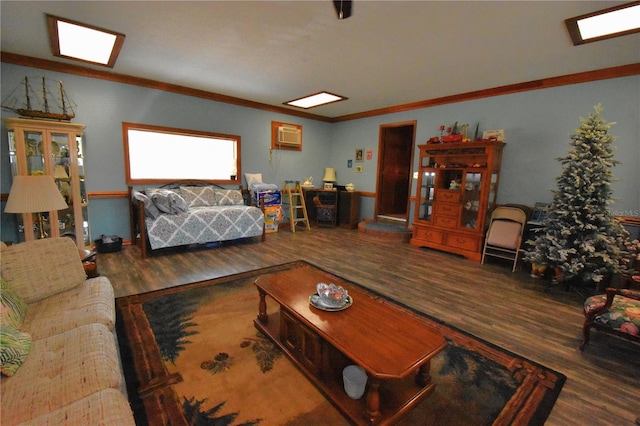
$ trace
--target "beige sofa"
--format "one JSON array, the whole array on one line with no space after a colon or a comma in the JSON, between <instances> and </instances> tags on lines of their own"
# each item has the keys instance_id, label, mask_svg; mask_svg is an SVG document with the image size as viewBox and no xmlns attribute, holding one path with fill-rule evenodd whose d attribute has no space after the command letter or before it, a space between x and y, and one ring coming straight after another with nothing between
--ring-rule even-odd
<instances>
[{"instance_id":1,"label":"beige sofa","mask_svg":"<svg viewBox=\"0 0 640 426\"><path fill-rule=\"evenodd\" d=\"M114 329L115 309L113 288L106 277L87 279L75 244L69 238L51 238L7 246L1 243L0 258L3 290L2 301L3 338L2 367L3 374L1 384L0 423L4 426L19 424L58 425L135 425L133 415L127 399ZM19 360L15 361L15 348L8 346L7 331L31 339L30 349L21 350ZM13 308L14 304L27 314L17 323ZM5 367L12 367L7 360L8 353L13 364L20 364L16 371L6 371ZM12 296L10 302L6 301L8 295Z\"/></svg>"}]
</instances>

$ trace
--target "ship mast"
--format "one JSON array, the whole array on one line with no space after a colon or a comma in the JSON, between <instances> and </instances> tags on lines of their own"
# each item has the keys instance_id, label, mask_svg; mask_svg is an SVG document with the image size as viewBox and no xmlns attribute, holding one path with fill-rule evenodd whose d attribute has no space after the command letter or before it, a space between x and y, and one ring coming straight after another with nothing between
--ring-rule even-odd
<instances>
[{"instance_id":1,"label":"ship mast","mask_svg":"<svg viewBox=\"0 0 640 426\"><path fill-rule=\"evenodd\" d=\"M31 104L30 100L29 91L28 79L25 75L24 81L25 89L26 104L26 108L27 110L31 110Z\"/></svg>"},{"instance_id":2,"label":"ship mast","mask_svg":"<svg viewBox=\"0 0 640 426\"><path fill-rule=\"evenodd\" d=\"M46 112L50 112L49 108L47 95L46 88L46 81L44 75L42 78L43 103L45 113Z\"/></svg>"},{"instance_id":3,"label":"ship mast","mask_svg":"<svg viewBox=\"0 0 640 426\"><path fill-rule=\"evenodd\" d=\"M67 113L66 109L65 96L63 85L62 81L59 81L59 88L62 105L62 113L66 115Z\"/></svg>"}]
</instances>

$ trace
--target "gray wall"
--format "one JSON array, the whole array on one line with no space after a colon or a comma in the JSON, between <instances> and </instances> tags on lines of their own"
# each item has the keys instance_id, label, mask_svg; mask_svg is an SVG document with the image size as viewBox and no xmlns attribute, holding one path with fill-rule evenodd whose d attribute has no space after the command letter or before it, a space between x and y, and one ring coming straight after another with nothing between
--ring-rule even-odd
<instances>
[{"instance_id":1,"label":"gray wall","mask_svg":"<svg viewBox=\"0 0 640 426\"><path fill-rule=\"evenodd\" d=\"M125 121L240 135L242 139L242 172L263 173L265 182L281 184L285 180L313 176L315 184L321 182L324 167L336 167L339 184L354 183L358 190L375 192L379 125L417 119L416 143L420 143L437 134L440 124L469 123L472 134L478 122L481 130L507 129L507 146L504 151L498 200L502 203L521 203L531 205L537 201L550 201L555 177L560 174L560 164L554 158L564 155L569 148L569 135L580 125L579 117L590 114L595 104L602 103L604 119L618 123L610 132L618 137L616 157L623 163L615 168L614 175L621 180L614 184L614 195L619 200L611 207L617 215L640 216L640 188L638 184L640 164L640 76L636 76L515 94L331 124L128 85L1 63L2 100L25 76L34 77L45 75L49 78L63 80L68 93L78 106L75 121L86 125L85 137L87 188L89 192L126 191L121 123ZM90 224L92 237L97 238L102 234L117 234L129 239L127 204L125 200L107 198L90 200ZM303 124L303 152L274 150L270 156L270 124L272 120ZM8 162L6 129L2 125L0 157L1 193L9 193L11 180ZM17 241L14 216L2 212L1 238L5 241ZM357 147L373 151L373 159L347 168L347 161L354 158ZM374 199L362 198L361 217L373 217ZM354 173L357 165L363 165L363 173ZM12 112L2 111L2 117L14 116Z\"/></svg>"}]
</instances>

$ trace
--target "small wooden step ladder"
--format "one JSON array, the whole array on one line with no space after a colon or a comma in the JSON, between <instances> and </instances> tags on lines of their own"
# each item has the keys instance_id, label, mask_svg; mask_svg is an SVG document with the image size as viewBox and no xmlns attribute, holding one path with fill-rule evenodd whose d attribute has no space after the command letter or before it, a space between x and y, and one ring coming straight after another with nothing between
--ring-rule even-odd
<instances>
[{"instance_id":1,"label":"small wooden step ladder","mask_svg":"<svg viewBox=\"0 0 640 426\"><path fill-rule=\"evenodd\" d=\"M306 229L310 231L310 227L303 193L300 181L285 181L285 192L287 196L289 207L290 225L292 232L296 232L296 226L299 221L306 225Z\"/></svg>"}]
</instances>

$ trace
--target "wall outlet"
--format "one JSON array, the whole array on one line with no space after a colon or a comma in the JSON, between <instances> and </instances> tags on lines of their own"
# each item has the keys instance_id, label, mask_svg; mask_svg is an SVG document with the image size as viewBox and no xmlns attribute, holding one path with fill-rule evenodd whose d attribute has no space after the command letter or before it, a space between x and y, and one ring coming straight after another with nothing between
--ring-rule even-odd
<instances>
[{"instance_id":1,"label":"wall outlet","mask_svg":"<svg viewBox=\"0 0 640 426\"><path fill-rule=\"evenodd\" d=\"M413 179L418 179L419 175L418 173L420 172L414 172L413 175Z\"/></svg>"}]
</instances>

